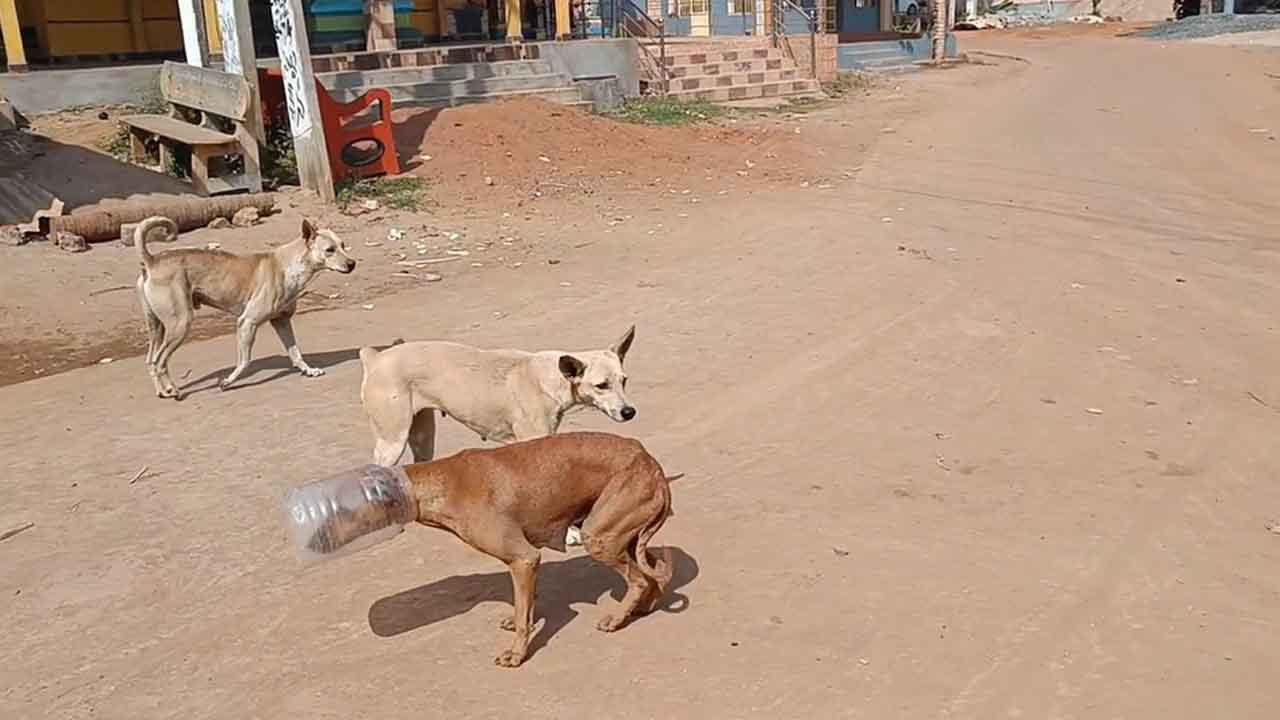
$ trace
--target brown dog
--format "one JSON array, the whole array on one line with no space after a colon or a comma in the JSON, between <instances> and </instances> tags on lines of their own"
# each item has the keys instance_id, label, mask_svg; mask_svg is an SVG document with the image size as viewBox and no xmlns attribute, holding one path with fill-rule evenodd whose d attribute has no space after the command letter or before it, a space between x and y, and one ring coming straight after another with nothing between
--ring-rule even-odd
<instances>
[{"instance_id":1,"label":"brown dog","mask_svg":"<svg viewBox=\"0 0 1280 720\"><path fill-rule=\"evenodd\" d=\"M567 528L581 518L583 545L592 558L620 572L628 586L617 613L601 618L596 628L609 633L622 627L635 614L653 611L672 579L670 549L657 559L646 547L671 513L669 481L658 462L637 441L603 433L577 432L544 437L490 449L467 450L443 459L396 468L370 466L359 473L301 488L291 496L289 510L296 530L306 529L300 540L311 553L330 554L361 537L411 521L449 531L472 547L506 563L513 579L514 615L500 626L516 633L511 649L494 659L499 666L516 667L527 657L541 547L564 551ZM322 506L340 508L329 517Z\"/></svg>"}]
</instances>

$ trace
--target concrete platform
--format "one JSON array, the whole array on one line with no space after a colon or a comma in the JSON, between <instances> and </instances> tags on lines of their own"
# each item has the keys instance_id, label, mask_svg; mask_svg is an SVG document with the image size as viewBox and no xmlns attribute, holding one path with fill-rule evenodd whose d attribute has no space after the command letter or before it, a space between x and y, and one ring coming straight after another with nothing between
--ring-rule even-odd
<instances>
[{"instance_id":1,"label":"concrete platform","mask_svg":"<svg viewBox=\"0 0 1280 720\"><path fill-rule=\"evenodd\" d=\"M148 95L158 95L158 83L160 64L149 64L88 68L35 70L24 73L0 73L0 94L8 99L18 111L30 115L54 112L77 107L131 104Z\"/></svg>"}]
</instances>

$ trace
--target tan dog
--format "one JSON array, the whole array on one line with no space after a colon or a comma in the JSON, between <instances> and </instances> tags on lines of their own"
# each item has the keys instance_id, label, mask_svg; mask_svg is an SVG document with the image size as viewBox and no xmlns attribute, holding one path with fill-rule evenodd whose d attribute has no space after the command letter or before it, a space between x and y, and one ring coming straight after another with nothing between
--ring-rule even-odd
<instances>
[{"instance_id":1,"label":"tan dog","mask_svg":"<svg viewBox=\"0 0 1280 720\"><path fill-rule=\"evenodd\" d=\"M637 441L603 433L573 432L489 449L467 450L440 460L393 469L370 468L375 474L404 473L401 478L377 478L384 491L373 493L345 486L336 492L359 499L360 506L326 517L321 526L308 525L316 515L313 507L289 507L293 524L314 530L298 538L310 553L330 554L366 535L412 521L451 532L468 545L507 564L513 580L514 616L503 620L499 627L516 632L512 647L495 658L496 665L518 667L527 656L534 614L536 574L540 561L539 547L564 551L566 531L570 523L585 516L582 528L585 547L593 559L618 571L628 587L616 613L602 617L596 628L607 633L621 628L634 614L652 612L670 584L673 566L669 547L659 559L648 551L648 544L672 512L669 482L658 462ZM295 497L309 496L305 487L295 492Z\"/></svg>"},{"instance_id":2,"label":"tan dog","mask_svg":"<svg viewBox=\"0 0 1280 720\"><path fill-rule=\"evenodd\" d=\"M194 248L175 249L154 255L147 250L146 240L151 231L163 227L171 238L177 238L177 225L166 217L150 217L137 224L133 239L143 268L136 285L150 335L146 363L158 397L181 397L168 372L168 360L186 338L196 309L205 304L237 316L237 364L231 373L219 383L222 390L230 386L248 367L257 329L269 320L288 353L293 365L307 377L321 376L325 371L307 365L297 345L291 322L297 299L319 270L331 270L345 274L353 271L357 262L347 254L345 245L332 231L316 229L309 220L303 219L300 237L269 252L242 256L223 251Z\"/></svg>"},{"instance_id":3,"label":"tan dog","mask_svg":"<svg viewBox=\"0 0 1280 720\"><path fill-rule=\"evenodd\" d=\"M633 325L610 349L578 352L546 351L533 353L517 350L484 350L456 343L437 341L403 343L381 352L367 346L359 351L364 371L360 395L375 439L374 462L386 466L433 459L436 408L477 433L482 439L505 443L555 434L566 412L588 406L595 407L619 423L633 419L637 413L625 396L626 377L622 364L636 333Z\"/></svg>"}]
</instances>

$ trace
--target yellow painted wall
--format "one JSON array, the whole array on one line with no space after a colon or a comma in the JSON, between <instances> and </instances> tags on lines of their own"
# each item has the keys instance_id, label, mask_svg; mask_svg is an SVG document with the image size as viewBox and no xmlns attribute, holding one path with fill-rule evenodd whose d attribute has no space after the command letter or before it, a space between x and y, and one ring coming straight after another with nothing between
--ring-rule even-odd
<instances>
[{"instance_id":1,"label":"yellow painted wall","mask_svg":"<svg viewBox=\"0 0 1280 720\"><path fill-rule=\"evenodd\" d=\"M29 54L45 57L58 57L80 55L126 54L135 52L129 9L131 1L141 2L143 22L143 47L145 52L171 52L181 50L182 44L176 0L19 0L19 11L23 26L35 29L39 48L29 48Z\"/></svg>"},{"instance_id":2,"label":"yellow painted wall","mask_svg":"<svg viewBox=\"0 0 1280 720\"><path fill-rule=\"evenodd\" d=\"M222 43L216 7L216 0L203 0L208 49L211 54L221 54L222 50Z\"/></svg>"}]
</instances>

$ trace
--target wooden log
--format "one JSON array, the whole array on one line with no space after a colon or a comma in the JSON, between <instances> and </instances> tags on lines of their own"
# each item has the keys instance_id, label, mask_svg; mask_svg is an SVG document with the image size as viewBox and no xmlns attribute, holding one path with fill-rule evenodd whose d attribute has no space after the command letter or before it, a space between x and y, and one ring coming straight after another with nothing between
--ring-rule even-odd
<instances>
[{"instance_id":1,"label":"wooden log","mask_svg":"<svg viewBox=\"0 0 1280 720\"><path fill-rule=\"evenodd\" d=\"M275 202L272 193L259 193L210 197L181 196L132 200L112 205L107 209L47 218L40 221L40 232L50 236L60 232L73 233L90 242L120 239L121 225L128 223L136 223L148 217L159 215L170 218L177 223L180 231L202 228L217 217L231 218L238 211L246 207L254 207L265 215L274 209Z\"/></svg>"}]
</instances>

